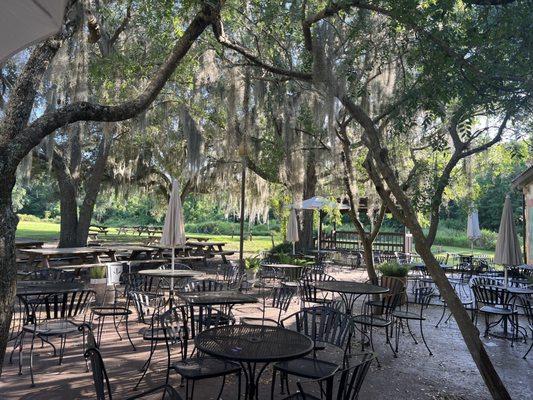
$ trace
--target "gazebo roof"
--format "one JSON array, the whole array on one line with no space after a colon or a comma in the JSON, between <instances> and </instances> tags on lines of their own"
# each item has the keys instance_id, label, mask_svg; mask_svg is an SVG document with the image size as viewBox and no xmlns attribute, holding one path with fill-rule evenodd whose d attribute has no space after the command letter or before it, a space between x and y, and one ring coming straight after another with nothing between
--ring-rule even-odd
<instances>
[{"instance_id":1,"label":"gazebo roof","mask_svg":"<svg viewBox=\"0 0 533 400\"><path fill-rule=\"evenodd\" d=\"M533 165L532 165L515 178L513 179L512 183L512 187L520 189L529 184L533 182Z\"/></svg>"}]
</instances>

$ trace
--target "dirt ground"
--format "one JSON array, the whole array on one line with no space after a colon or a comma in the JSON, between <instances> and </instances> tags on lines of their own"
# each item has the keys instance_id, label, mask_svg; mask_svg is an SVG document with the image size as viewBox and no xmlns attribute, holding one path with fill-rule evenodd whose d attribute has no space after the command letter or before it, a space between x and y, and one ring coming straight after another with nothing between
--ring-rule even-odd
<instances>
[{"instance_id":1,"label":"dirt ground","mask_svg":"<svg viewBox=\"0 0 533 400\"><path fill-rule=\"evenodd\" d=\"M377 353L382 364L381 369L374 363L360 393L360 399L393 399L397 400L418 399L486 399L490 397L469 354L453 319L437 328L433 327L440 317L442 308L433 304L426 313L427 320L424 325L426 338L434 354L430 357L423 344L415 345L408 333L402 334L399 355L395 359L385 340L385 334L376 329L374 337ZM95 399L91 373L86 372L80 338L74 338L68 344L63 364L59 366L49 347L37 348L34 364L36 386L31 389L27 354L23 360L22 375L18 375L18 360L16 355L12 366L5 358L3 375L0 379L0 399L40 399L44 400L63 399ZM110 324L105 329L101 351L111 382L114 399L123 399L136 394L132 389L140 375L139 369L149 355L149 344L142 341L142 336L138 333L142 326L137 323L131 330L138 350L134 353L126 340L119 341ZM491 358L513 399L533 399L533 351L525 361L522 356L530 345L530 337L527 344L520 342L513 349L508 341L487 337L484 342ZM140 387L141 391L163 383L166 364L165 350L156 351L155 361ZM196 386L194 399L215 399L221 384L221 378L199 382ZM260 399L270 399L271 368L266 368L260 383ZM337 271L332 273L337 279L364 281L367 275L360 271L341 272ZM227 379L222 399L236 399L236 378ZM259 315L259 310L251 305L234 308L237 319L244 315ZM184 388L180 387L180 378L174 374L169 382L184 396ZM291 307L292 312L298 309L299 302L295 300ZM284 398L276 387L275 399ZM335 357L335 352L323 352L326 357ZM177 350L173 356L176 360L181 357ZM414 328L414 334L419 338L418 329ZM292 391L296 387L292 380Z\"/></svg>"}]
</instances>

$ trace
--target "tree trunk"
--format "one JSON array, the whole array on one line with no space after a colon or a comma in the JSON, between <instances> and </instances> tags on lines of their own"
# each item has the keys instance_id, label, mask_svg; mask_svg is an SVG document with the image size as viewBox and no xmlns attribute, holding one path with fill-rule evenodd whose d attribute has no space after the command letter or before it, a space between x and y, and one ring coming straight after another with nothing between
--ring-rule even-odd
<instances>
[{"instance_id":1,"label":"tree trunk","mask_svg":"<svg viewBox=\"0 0 533 400\"><path fill-rule=\"evenodd\" d=\"M15 235L18 219L12 208L12 192L15 182L14 173L5 170L8 168L3 166L0 170L1 177L0 180L0 293L3 293L0 297L0 376L2 371L2 367L9 335L12 312L16 291L16 279L17 277L15 251Z\"/></svg>"},{"instance_id":2,"label":"tree trunk","mask_svg":"<svg viewBox=\"0 0 533 400\"><path fill-rule=\"evenodd\" d=\"M418 253L423 260L431 276L439 289L441 295L446 302L456 321L460 331L470 353L494 399L503 400L510 400L511 398L507 390L503 384L489 357L479 336L479 331L463 306L460 300L431 251L430 247L427 243L421 229L409 227L411 230L415 239L415 246Z\"/></svg>"},{"instance_id":3,"label":"tree trunk","mask_svg":"<svg viewBox=\"0 0 533 400\"><path fill-rule=\"evenodd\" d=\"M303 194L303 199L307 199L316 195L317 177L315 159L313 151L310 151L306 167ZM311 210L303 210L302 226L302 230L299 243L301 250L305 251L313 248L313 220L314 212Z\"/></svg>"},{"instance_id":4,"label":"tree trunk","mask_svg":"<svg viewBox=\"0 0 533 400\"><path fill-rule=\"evenodd\" d=\"M57 173L60 198L60 232L59 247L76 247L84 245L79 243L77 239L78 222L77 199L77 190L75 184L68 179L62 179Z\"/></svg>"}]
</instances>

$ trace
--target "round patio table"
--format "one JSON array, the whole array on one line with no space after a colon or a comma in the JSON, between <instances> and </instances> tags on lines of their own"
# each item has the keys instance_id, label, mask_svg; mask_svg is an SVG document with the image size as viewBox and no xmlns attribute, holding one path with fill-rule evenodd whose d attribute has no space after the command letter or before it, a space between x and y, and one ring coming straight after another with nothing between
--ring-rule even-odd
<instances>
[{"instance_id":1,"label":"round patio table","mask_svg":"<svg viewBox=\"0 0 533 400\"><path fill-rule=\"evenodd\" d=\"M201 271L187 270L154 269L146 269L138 272L138 274L161 278L171 278L169 296L169 303L170 307L172 307L174 295L174 279L182 279L196 277L204 275Z\"/></svg>"},{"instance_id":2,"label":"round patio table","mask_svg":"<svg viewBox=\"0 0 533 400\"><path fill-rule=\"evenodd\" d=\"M268 365L273 362L286 361L302 357L310 353L313 349L313 342L309 337L297 332L278 327L238 325L232 325L213 328L199 333L195 339L196 348L200 351L215 357L238 362L244 371L246 386L245 398L249 400L258 399L258 387L260 376ZM257 363L265 364L258 369Z\"/></svg>"},{"instance_id":3,"label":"round patio table","mask_svg":"<svg viewBox=\"0 0 533 400\"><path fill-rule=\"evenodd\" d=\"M346 313L351 314L356 300L362 295L373 295L384 294L389 292L388 288L372 284L349 281L325 281L321 282L315 282L311 284L319 290L338 293L340 296L345 306Z\"/></svg>"}]
</instances>

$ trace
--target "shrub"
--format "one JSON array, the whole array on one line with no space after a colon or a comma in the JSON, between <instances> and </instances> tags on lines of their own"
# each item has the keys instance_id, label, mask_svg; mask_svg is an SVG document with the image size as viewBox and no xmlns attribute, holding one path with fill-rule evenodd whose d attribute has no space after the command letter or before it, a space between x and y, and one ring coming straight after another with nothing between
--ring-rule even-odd
<instances>
[{"instance_id":1,"label":"shrub","mask_svg":"<svg viewBox=\"0 0 533 400\"><path fill-rule=\"evenodd\" d=\"M388 261L378 266L378 270L385 276L396 277L406 277L411 267L411 266L407 264L400 264L396 261Z\"/></svg>"},{"instance_id":2,"label":"shrub","mask_svg":"<svg viewBox=\"0 0 533 400\"><path fill-rule=\"evenodd\" d=\"M35 222L40 222L41 220L40 218L34 215L26 214L18 214L19 219L20 221Z\"/></svg>"},{"instance_id":3,"label":"shrub","mask_svg":"<svg viewBox=\"0 0 533 400\"><path fill-rule=\"evenodd\" d=\"M245 258L245 268L248 270L255 270L255 271L259 270L259 269L261 265L261 259L256 255L257 256L249 257Z\"/></svg>"},{"instance_id":4,"label":"shrub","mask_svg":"<svg viewBox=\"0 0 533 400\"><path fill-rule=\"evenodd\" d=\"M90 278L93 279L101 279L106 278L107 270L108 269L104 266L100 266L102 267L94 267L90 268L89 273Z\"/></svg>"},{"instance_id":5,"label":"shrub","mask_svg":"<svg viewBox=\"0 0 533 400\"><path fill-rule=\"evenodd\" d=\"M273 254L283 254L283 253L287 254L292 252L292 243L288 242L283 242L271 248L270 252Z\"/></svg>"}]
</instances>

